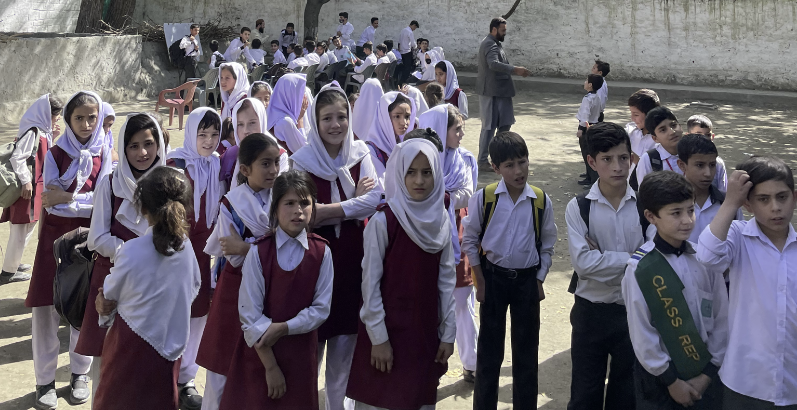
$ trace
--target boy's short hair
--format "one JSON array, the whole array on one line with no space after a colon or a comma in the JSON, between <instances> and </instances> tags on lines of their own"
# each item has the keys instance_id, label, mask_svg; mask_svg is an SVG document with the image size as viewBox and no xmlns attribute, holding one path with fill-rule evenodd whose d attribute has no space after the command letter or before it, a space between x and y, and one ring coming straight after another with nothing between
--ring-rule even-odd
<instances>
[{"instance_id":1,"label":"boy's short hair","mask_svg":"<svg viewBox=\"0 0 797 410\"><path fill-rule=\"evenodd\" d=\"M379 18L377 17L372 17L370 21L371 21L371 24L375 23L374 22L379 20Z\"/></svg>"},{"instance_id":2,"label":"boy's short hair","mask_svg":"<svg viewBox=\"0 0 797 410\"><path fill-rule=\"evenodd\" d=\"M707 116L703 115L692 115L687 121L687 130L692 129L690 128L695 127L708 128L709 130L713 130L713 125L711 121Z\"/></svg>"},{"instance_id":3,"label":"boy's short hair","mask_svg":"<svg viewBox=\"0 0 797 410\"><path fill-rule=\"evenodd\" d=\"M333 40L333 41L340 38L339 36L335 35L330 38Z\"/></svg>"},{"instance_id":4,"label":"boy's short hair","mask_svg":"<svg viewBox=\"0 0 797 410\"><path fill-rule=\"evenodd\" d=\"M348 17L349 17L347 12L340 12L339 15L340 16L345 18L348 19Z\"/></svg>"},{"instance_id":5,"label":"boy's short hair","mask_svg":"<svg viewBox=\"0 0 797 410\"><path fill-rule=\"evenodd\" d=\"M294 43L289 43L287 47L287 49L293 50L296 46L296 44Z\"/></svg>"},{"instance_id":6,"label":"boy's short hair","mask_svg":"<svg viewBox=\"0 0 797 410\"><path fill-rule=\"evenodd\" d=\"M212 40L210 43L210 47L211 51L218 51L219 45L218 41L216 40Z\"/></svg>"},{"instance_id":7,"label":"boy's short hair","mask_svg":"<svg viewBox=\"0 0 797 410\"><path fill-rule=\"evenodd\" d=\"M589 127L585 135L588 149L588 155L595 159L600 152L606 152L619 145L624 145L630 155L632 151L629 135L621 125L609 122L602 122Z\"/></svg>"},{"instance_id":8,"label":"boy's short hair","mask_svg":"<svg viewBox=\"0 0 797 410\"><path fill-rule=\"evenodd\" d=\"M261 47L262 43L260 39L255 39L252 41L251 48L255 49L259 49Z\"/></svg>"},{"instance_id":9,"label":"boy's short hair","mask_svg":"<svg viewBox=\"0 0 797 410\"><path fill-rule=\"evenodd\" d=\"M292 28L296 27L294 25L294 23L290 23L290 22L286 24L286 29L288 28Z\"/></svg>"},{"instance_id":10,"label":"boy's short hair","mask_svg":"<svg viewBox=\"0 0 797 410\"><path fill-rule=\"evenodd\" d=\"M240 33L241 34L243 34L245 32L250 32L251 34L251 29L249 27L245 27L245 26L241 28Z\"/></svg>"},{"instance_id":11,"label":"boy's short hair","mask_svg":"<svg viewBox=\"0 0 797 410\"><path fill-rule=\"evenodd\" d=\"M328 49L328 45L326 41L322 41L318 43L317 42L316 47L320 47L324 50L326 51Z\"/></svg>"},{"instance_id":12,"label":"boy's short hair","mask_svg":"<svg viewBox=\"0 0 797 410\"><path fill-rule=\"evenodd\" d=\"M387 52L387 46L383 43L381 43L376 46L377 51L378 50L381 51L386 54Z\"/></svg>"},{"instance_id":13,"label":"boy's short hair","mask_svg":"<svg viewBox=\"0 0 797 410\"><path fill-rule=\"evenodd\" d=\"M602 76L605 77L609 74L610 70L610 64L606 62L599 60L595 60L595 64L597 65L597 70L601 72Z\"/></svg>"},{"instance_id":14,"label":"boy's short hair","mask_svg":"<svg viewBox=\"0 0 797 410\"><path fill-rule=\"evenodd\" d=\"M736 170L742 170L747 172L753 185L753 189L758 184L771 180L784 182L792 192L795 188L793 173L791 169L782 159L772 156L752 156L736 166Z\"/></svg>"},{"instance_id":15,"label":"boy's short hair","mask_svg":"<svg viewBox=\"0 0 797 410\"><path fill-rule=\"evenodd\" d=\"M406 134L403 140L406 141L412 139L424 139L431 142L435 146L437 150L441 153L443 152L443 148L442 141L437 133L433 129L429 128L421 129L423 128L418 128Z\"/></svg>"},{"instance_id":16,"label":"boy's short hair","mask_svg":"<svg viewBox=\"0 0 797 410\"><path fill-rule=\"evenodd\" d=\"M637 197L642 209L650 211L658 218L660 209L668 205L694 199L694 190L692 186L684 176L672 171L658 171L647 174L640 185Z\"/></svg>"},{"instance_id":17,"label":"boy's short hair","mask_svg":"<svg viewBox=\"0 0 797 410\"><path fill-rule=\"evenodd\" d=\"M309 51L314 51L316 47L316 43L312 40L307 40L305 43L305 48Z\"/></svg>"},{"instance_id":18,"label":"boy's short hair","mask_svg":"<svg viewBox=\"0 0 797 410\"><path fill-rule=\"evenodd\" d=\"M271 44L274 45L280 46L280 44L279 40L273 40L272 39Z\"/></svg>"},{"instance_id":19,"label":"boy's short hair","mask_svg":"<svg viewBox=\"0 0 797 410\"><path fill-rule=\"evenodd\" d=\"M677 145L678 158L685 163L688 163L690 157L697 154L709 155L711 154L718 155L718 151L715 144L708 138L700 134L687 134L680 139Z\"/></svg>"},{"instance_id":20,"label":"boy's short hair","mask_svg":"<svg viewBox=\"0 0 797 410\"><path fill-rule=\"evenodd\" d=\"M428 46L429 42L429 40L425 38L422 38L418 40L420 41L418 42L422 43L426 42Z\"/></svg>"},{"instance_id":21,"label":"boy's short hair","mask_svg":"<svg viewBox=\"0 0 797 410\"><path fill-rule=\"evenodd\" d=\"M497 134L491 141L488 148L491 161L497 168L503 162L509 160L528 157L528 149L525 140L517 133L509 131L505 131Z\"/></svg>"},{"instance_id":22,"label":"boy's short hair","mask_svg":"<svg viewBox=\"0 0 797 410\"><path fill-rule=\"evenodd\" d=\"M420 28L420 26L418 22L419 21L413 20L410 22L410 26L416 26L416 28Z\"/></svg>"},{"instance_id":23,"label":"boy's short hair","mask_svg":"<svg viewBox=\"0 0 797 410\"><path fill-rule=\"evenodd\" d=\"M200 24L194 23L190 25L190 30L192 30L196 28L200 28Z\"/></svg>"},{"instance_id":24,"label":"boy's short hair","mask_svg":"<svg viewBox=\"0 0 797 410\"><path fill-rule=\"evenodd\" d=\"M645 123L645 128L650 134L655 136L655 128L662 122L666 120L677 120L677 118L672 111L668 108L664 106L658 106L648 112L646 116Z\"/></svg>"},{"instance_id":25,"label":"boy's short hair","mask_svg":"<svg viewBox=\"0 0 797 410\"><path fill-rule=\"evenodd\" d=\"M394 45L394 44L393 40L386 39L385 41L384 39L384 44L385 44L389 52L390 51L393 49Z\"/></svg>"},{"instance_id":26,"label":"boy's short hair","mask_svg":"<svg viewBox=\"0 0 797 410\"><path fill-rule=\"evenodd\" d=\"M489 27L489 31L491 32L493 28L497 28L496 29L500 28L500 25L505 24L507 23L506 19L505 19L501 17L496 17L491 20Z\"/></svg>"},{"instance_id":27,"label":"boy's short hair","mask_svg":"<svg viewBox=\"0 0 797 410\"><path fill-rule=\"evenodd\" d=\"M369 41L368 41L364 43L362 47L364 49L373 50L373 43Z\"/></svg>"},{"instance_id":28,"label":"boy's short hair","mask_svg":"<svg viewBox=\"0 0 797 410\"><path fill-rule=\"evenodd\" d=\"M597 93L597 92L603 85L604 81L602 76L601 75L593 74L589 74L587 80L591 85L592 87L592 93Z\"/></svg>"},{"instance_id":29,"label":"boy's short hair","mask_svg":"<svg viewBox=\"0 0 797 410\"><path fill-rule=\"evenodd\" d=\"M640 89L631 95L628 100L628 106L637 108L642 112L646 114L656 107L660 106L660 100L655 91L648 89Z\"/></svg>"}]
</instances>

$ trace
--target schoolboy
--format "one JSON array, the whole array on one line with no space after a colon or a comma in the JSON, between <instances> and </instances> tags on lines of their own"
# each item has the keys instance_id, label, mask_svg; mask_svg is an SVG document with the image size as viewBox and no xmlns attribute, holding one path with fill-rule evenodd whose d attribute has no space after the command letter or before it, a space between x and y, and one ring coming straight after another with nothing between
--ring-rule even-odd
<instances>
[{"instance_id":1,"label":"schoolboy","mask_svg":"<svg viewBox=\"0 0 797 410\"><path fill-rule=\"evenodd\" d=\"M606 105L608 98L608 84L605 78L610 72L610 64L606 62L599 60L595 60L595 62L591 69L591 74L596 74L601 76L604 80L603 85L597 91L598 96L600 97L601 105L601 109L599 117L598 122L603 122L604 118L604 113Z\"/></svg>"},{"instance_id":2,"label":"schoolboy","mask_svg":"<svg viewBox=\"0 0 797 410\"><path fill-rule=\"evenodd\" d=\"M645 129L650 130L653 140L657 145L642 154L637 165L636 176L640 186L645 176L651 172L663 170L676 172L682 174L684 174L677 165L677 148L678 142L684 134L680 124L672 111L666 107L660 106L653 109L646 115L645 122Z\"/></svg>"},{"instance_id":3,"label":"schoolboy","mask_svg":"<svg viewBox=\"0 0 797 410\"><path fill-rule=\"evenodd\" d=\"M401 64L401 56L398 52L398 51L394 49L394 44L393 40L387 39L384 42L387 48L387 56L390 62L398 61L397 65Z\"/></svg>"},{"instance_id":4,"label":"schoolboy","mask_svg":"<svg viewBox=\"0 0 797 410\"><path fill-rule=\"evenodd\" d=\"M179 47L184 50L185 56L185 64L186 78L196 78L198 74L197 65L199 57L202 52L201 47L197 38L200 31L200 24L190 24L190 33L188 36L184 36L181 41Z\"/></svg>"},{"instance_id":5,"label":"schoolboy","mask_svg":"<svg viewBox=\"0 0 797 410\"><path fill-rule=\"evenodd\" d=\"M713 141L715 136L713 132L713 126L711 120L707 117L703 115L692 115L687 121L687 132L690 134L699 134L704 136ZM725 193L727 189L727 173L725 163L721 157L717 155L717 172L714 181L714 185L723 193Z\"/></svg>"},{"instance_id":6,"label":"schoolboy","mask_svg":"<svg viewBox=\"0 0 797 410\"><path fill-rule=\"evenodd\" d=\"M381 64L389 64L390 60L388 56L387 55L387 51L388 53L387 46L383 43L381 43L376 46L376 51L375 53L377 58L377 62L376 64L377 66Z\"/></svg>"},{"instance_id":7,"label":"schoolboy","mask_svg":"<svg viewBox=\"0 0 797 410\"><path fill-rule=\"evenodd\" d=\"M553 250L557 235L551 200L542 190L527 184L529 159L526 143L516 132L501 132L492 139L489 148L493 170L502 176L502 180L476 192L469 201L469 215L463 219L464 233L462 248L468 257L477 281L477 299L480 303L481 328L477 348L477 364L474 399L474 409L495 409L497 405L499 376L504 355L507 307L511 307L512 325L513 402L516 409L536 408L538 389L538 356L540 313L540 301L544 298L543 283L551 266Z\"/></svg>"},{"instance_id":8,"label":"schoolboy","mask_svg":"<svg viewBox=\"0 0 797 410\"><path fill-rule=\"evenodd\" d=\"M283 64L287 65L287 60L280 46L280 42L277 40L271 40L271 48L273 55L273 60L272 64L276 65L277 64Z\"/></svg>"},{"instance_id":9,"label":"schoolboy","mask_svg":"<svg viewBox=\"0 0 797 410\"><path fill-rule=\"evenodd\" d=\"M351 37L353 33L354 29L353 25L348 21L348 12L339 12L339 25L337 26L337 30L336 35L340 37L343 44L346 45L350 50L356 47L356 43Z\"/></svg>"},{"instance_id":10,"label":"schoolboy","mask_svg":"<svg viewBox=\"0 0 797 410\"><path fill-rule=\"evenodd\" d=\"M356 59L356 61L353 57L350 61L355 66L353 71L357 73L361 73L368 67L377 64L377 56L373 52L373 43L368 42L363 45L363 50L367 57L363 60ZM362 83L366 80L362 74L355 74L352 78L358 82Z\"/></svg>"},{"instance_id":11,"label":"schoolboy","mask_svg":"<svg viewBox=\"0 0 797 410\"><path fill-rule=\"evenodd\" d=\"M720 375L725 386L724 401L726 410L791 409L797 408L797 362L793 341L797 339L797 327L794 313L797 308L797 289L794 285L797 280L797 236L791 222L795 208L794 178L791 169L779 158L754 156L740 163L730 177L726 198L710 225L700 236L697 257L708 267L718 270L730 269L730 303L729 311L730 335L727 351ZM748 221L734 221L737 210L741 205L755 216Z\"/></svg>"},{"instance_id":12,"label":"schoolboy","mask_svg":"<svg viewBox=\"0 0 797 410\"><path fill-rule=\"evenodd\" d=\"M722 385L716 373L722 365L728 341L728 296L721 273L703 265L697 258L693 246L688 240L694 225L694 192L690 183L681 175L674 172L661 171L650 174L641 184L638 197L646 219L657 228L657 235L634 253L629 261L622 283L622 291L627 310L629 331L636 358L634 379L637 409L682 409L686 407L715 410L722 409Z\"/></svg>"},{"instance_id":13,"label":"schoolboy","mask_svg":"<svg viewBox=\"0 0 797 410\"><path fill-rule=\"evenodd\" d=\"M209 64L209 68L212 69L219 67L222 63L226 62L223 54L218 51L219 47L219 44L217 40L212 40L210 43L210 48L213 53L210 58Z\"/></svg>"},{"instance_id":14,"label":"schoolboy","mask_svg":"<svg viewBox=\"0 0 797 410\"><path fill-rule=\"evenodd\" d=\"M255 67L264 64L264 58L266 54L266 51L261 49L262 44L260 39L254 39L251 44L251 47L249 51L249 55L252 59L252 61L248 61L250 71Z\"/></svg>"},{"instance_id":15,"label":"schoolboy","mask_svg":"<svg viewBox=\"0 0 797 410\"><path fill-rule=\"evenodd\" d=\"M645 129L645 120L648 113L653 109L661 105L658 95L653 90L645 89L640 89L631 95L628 100L628 104L631 117L631 121L625 127L631 141L633 156L633 163L637 164L641 156L648 150L656 145L652 138L652 130Z\"/></svg>"},{"instance_id":16,"label":"schoolboy","mask_svg":"<svg viewBox=\"0 0 797 410\"><path fill-rule=\"evenodd\" d=\"M629 137L622 126L604 121L589 128L585 135L589 165L600 176L589 192L572 199L567 206L566 217L571 262L577 274L572 282L575 302L570 315L572 330L571 357L572 361L570 409L603 409L605 404L606 409L634 409L633 370L634 361L621 285L628 259L644 242L639 217L636 194L630 187L627 180L631 163L631 150ZM612 362L607 370L609 355ZM609 370L608 384L604 381Z\"/></svg>"},{"instance_id":17,"label":"schoolboy","mask_svg":"<svg viewBox=\"0 0 797 410\"><path fill-rule=\"evenodd\" d=\"M581 151L587 174L588 177L578 183L582 185L592 185L597 181L598 177L597 173L589 165L587 161L587 153L588 151L585 140L584 135L589 126L597 123L600 116L601 105L600 98L596 91L601 88L603 84L603 78L597 74L590 74L585 81L583 87L588 93L583 97L582 102L576 117L579 122L577 134Z\"/></svg>"},{"instance_id":18,"label":"schoolboy","mask_svg":"<svg viewBox=\"0 0 797 410\"><path fill-rule=\"evenodd\" d=\"M356 44L356 55L360 58L364 58L363 45L367 42L375 43L375 32L379 25L379 21L378 17L371 17L371 24L364 29L359 39Z\"/></svg>"},{"instance_id":19,"label":"schoolboy","mask_svg":"<svg viewBox=\"0 0 797 410\"><path fill-rule=\"evenodd\" d=\"M290 51L288 49L288 45L297 43L297 34L294 30L294 24L289 22L287 24L285 29L281 31L280 36L279 42L282 49L283 54L287 56Z\"/></svg>"},{"instance_id":20,"label":"schoolboy","mask_svg":"<svg viewBox=\"0 0 797 410\"><path fill-rule=\"evenodd\" d=\"M240 58L242 54L248 54L247 51L250 45L249 38L251 31L248 27L241 27L240 36L232 40L224 54L225 60L228 62L236 62ZM250 56L246 58L249 60Z\"/></svg>"},{"instance_id":21,"label":"schoolboy","mask_svg":"<svg viewBox=\"0 0 797 410\"><path fill-rule=\"evenodd\" d=\"M288 54L287 53L286 56L287 63L290 64L296 57L296 53L298 45L292 43L287 46Z\"/></svg>"}]
</instances>

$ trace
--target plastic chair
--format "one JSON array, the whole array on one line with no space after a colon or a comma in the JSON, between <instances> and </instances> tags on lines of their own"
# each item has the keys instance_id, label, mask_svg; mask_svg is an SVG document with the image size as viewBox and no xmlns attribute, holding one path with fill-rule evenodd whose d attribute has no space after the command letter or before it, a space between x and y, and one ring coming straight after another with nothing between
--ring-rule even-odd
<instances>
[{"instance_id":1,"label":"plastic chair","mask_svg":"<svg viewBox=\"0 0 797 410\"><path fill-rule=\"evenodd\" d=\"M341 60L331 64L328 64L323 71L322 74L326 74L326 80L318 81L322 86L332 82L337 72L343 69L349 62L345 60Z\"/></svg>"},{"instance_id":2,"label":"plastic chair","mask_svg":"<svg viewBox=\"0 0 797 410\"><path fill-rule=\"evenodd\" d=\"M178 110L179 124L179 129L182 130L183 126L183 118L185 110L185 106L189 108L189 112L193 110L193 100L195 91L199 80L192 80L176 88L163 90L159 93L158 100L156 103L155 111L157 112L161 105L169 107L169 126L171 126L175 110ZM175 98L166 98L166 95L171 93L175 94ZM179 97L184 90L184 98L179 98Z\"/></svg>"},{"instance_id":3,"label":"plastic chair","mask_svg":"<svg viewBox=\"0 0 797 410\"><path fill-rule=\"evenodd\" d=\"M391 62L388 68L387 78L387 82L382 83L384 92L388 92L397 89L398 85L396 83L396 71L398 63L398 60L393 60L395 61Z\"/></svg>"},{"instance_id":4,"label":"plastic chair","mask_svg":"<svg viewBox=\"0 0 797 410\"><path fill-rule=\"evenodd\" d=\"M315 95L315 73L319 65L320 64L314 64L304 69L303 73L307 74L306 75L306 86L312 90L312 94Z\"/></svg>"},{"instance_id":5,"label":"plastic chair","mask_svg":"<svg viewBox=\"0 0 797 410\"><path fill-rule=\"evenodd\" d=\"M390 64L383 64L378 64L374 72L374 76L380 83L384 91L387 80L387 76Z\"/></svg>"},{"instance_id":6,"label":"plastic chair","mask_svg":"<svg viewBox=\"0 0 797 410\"><path fill-rule=\"evenodd\" d=\"M257 66L249 75L250 84L256 81L260 81L267 70L270 67L266 65L261 65Z\"/></svg>"},{"instance_id":7,"label":"plastic chair","mask_svg":"<svg viewBox=\"0 0 797 410\"><path fill-rule=\"evenodd\" d=\"M214 108L218 109L217 102L218 75L219 69L215 67L214 69L208 70L201 79L188 79L189 81L198 80L194 98L197 99L200 107L209 106L208 101L209 95L213 95L212 101Z\"/></svg>"},{"instance_id":8,"label":"plastic chair","mask_svg":"<svg viewBox=\"0 0 797 410\"><path fill-rule=\"evenodd\" d=\"M348 73L346 79L344 87L344 91L347 91L349 86L353 87L352 92L359 90L362 84L353 78L354 75L362 75L364 80L366 80L372 77L375 69L376 69L376 65L371 65L364 69L363 72L359 73L354 72Z\"/></svg>"}]
</instances>

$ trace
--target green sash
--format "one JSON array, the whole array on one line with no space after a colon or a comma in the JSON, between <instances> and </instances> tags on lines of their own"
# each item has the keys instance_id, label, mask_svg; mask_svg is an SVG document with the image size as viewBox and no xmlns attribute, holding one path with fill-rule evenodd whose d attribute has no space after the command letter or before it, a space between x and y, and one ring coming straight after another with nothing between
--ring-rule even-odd
<instances>
[{"instance_id":1,"label":"green sash","mask_svg":"<svg viewBox=\"0 0 797 410\"><path fill-rule=\"evenodd\" d=\"M699 375L710 361L711 356L695 325L691 312L682 292L684 286L681 280L662 254L654 248L639 261L635 274L638 283L651 314L653 326L658 330L681 379L687 380Z\"/></svg>"}]
</instances>

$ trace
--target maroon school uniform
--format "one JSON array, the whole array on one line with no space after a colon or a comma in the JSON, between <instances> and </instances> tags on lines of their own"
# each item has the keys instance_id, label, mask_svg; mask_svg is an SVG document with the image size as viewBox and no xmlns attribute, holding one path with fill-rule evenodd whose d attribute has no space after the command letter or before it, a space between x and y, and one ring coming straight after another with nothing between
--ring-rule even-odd
<instances>
[{"instance_id":1,"label":"maroon school uniform","mask_svg":"<svg viewBox=\"0 0 797 410\"><path fill-rule=\"evenodd\" d=\"M30 199L19 198L9 207L4 209L0 218L0 223L7 222L14 224L26 224L38 221L42 207L41 202L41 196L44 187L43 174L43 168L46 155L49 149L49 142L46 136L37 129L36 132L39 136L39 142L37 150L33 158L34 166L31 180L33 191Z\"/></svg>"},{"instance_id":2,"label":"maroon school uniform","mask_svg":"<svg viewBox=\"0 0 797 410\"><path fill-rule=\"evenodd\" d=\"M454 105L455 107L459 107L459 95L462 90L459 88L457 88L452 95L451 99L446 99L445 102Z\"/></svg>"},{"instance_id":3,"label":"maroon school uniform","mask_svg":"<svg viewBox=\"0 0 797 410\"><path fill-rule=\"evenodd\" d=\"M315 228L314 232L328 241L333 261L334 270L333 289L330 314L328 318L318 330L319 340L324 341L336 336L356 334L359 320L359 312L362 295L361 287L362 279L362 270L361 263L364 256L363 241L364 224L360 221L354 220L345 220L340 223L340 235L336 238L334 225L323 226ZM331 204L331 185L328 181L309 173L317 188L317 203ZM349 169L356 186L359 180L361 162ZM348 199L339 180L336 180L337 187L342 202Z\"/></svg>"},{"instance_id":4,"label":"maroon school uniform","mask_svg":"<svg viewBox=\"0 0 797 410\"><path fill-rule=\"evenodd\" d=\"M425 405L435 405L439 379L447 370L447 364L436 363L435 359L440 343L438 335L439 308L438 282L441 251L434 254L428 253L415 244L403 229L388 205L384 204L378 208L385 214L389 242L385 252L383 264L384 269L380 287L385 314L385 324L393 352L393 366L390 373L382 372L371 365L371 342L364 324L360 323L346 396L359 402L378 407L393 409L417 409Z\"/></svg>"},{"instance_id":5,"label":"maroon school uniform","mask_svg":"<svg viewBox=\"0 0 797 410\"><path fill-rule=\"evenodd\" d=\"M204 192L200 200L199 220L195 221L193 212L187 215L190 225L189 238L195 253L200 270L201 278L201 287L198 294L192 303L191 314L192 318L202 317L208 314L210 308L211 290L211 257L203 251L213 230L213 226L207 227L205 211L206 207L205 201L207 192ZM188 171L184 169L184 173L193 189L194 182ZM174 167L177 165L174 159L168 159L166 165Z\"/></svg>"},{"instance_id":6,"label":"maroon school uniform","mask_svg":"<svg viewBox=\"0 0 797 410\"><path fill-rule=\"evenodd\" d=\"M53 305L53 284L56 268L53 250L53 243L64 234L80 227L90 228L91 218L79 218L63 217L50 214L45 210L42 216L39 238L31 280L27 297L25 301L25 307L40 307ZM93 192L102 164L102 156L92 157L93 165L91 173L84 185L77 193ZM58 167L60 176L64 173L72 162L72 158L60 147L55 146L50 149L50 153ZM75 192L77 182L76 178L65 192Z\"/></svg>"},{"instance_id":7,"label":"maroon school uniform","mask_svg":"<svg viewBox=\"0 0 797 410\"><path fill-rule=\"evenodd\" d=\"M224 267L218 279L212 302L209 310L207 322L200 344L196 360L197 364L215 373L226 376L229 369L234 347L243 334L238 314L238 294L242 279L242 267L234 267L228 262ZM226 197L222 199L221 204L229 210L233 209ZM254 237L249 229L245 227L243 239Z\"/></svg>"},{"instance_id":8,"label":"maroon school uniform","mask_svg":"<svg viewBox=\"0 0 797 410\"><path fill-rule=\"evenodd\" d=\"M273 347L273 352L285 379L286 395L274 401L268 397L268 388L265 376L265 369L255 349L246 344L243 334L239 336L221 400L220 410L232 410L253 408L276 409L318 409L318 367L317 357L318 341L317 331L282 337ZM267 291L263 313L275 323L285 322L295 317L304 309L312 305L321 267L324 257L326 240L315 234L308 234L308 249L299 265L292 272L281 269L277 260L276 238L271 234L258 243L258 252Z\"/></svg>"},{"instance_id":9,"label":"maroon school uniform","mask_svg":"<svg viewBox=\"0 0 797 410\"><path fill-rule=\"evenodd\" d=\"M178 397L177 382L181 360L170 361L160 355L152 346L133 331L121 316L117 314L105 340L105 347L101 366L102 382L99 386L91 408L95 410L116 410L143 409L178 410ZM142 392L142 386L146 386L146 390ZM138 381L131 384L131 380Z\"/></svg>"},{"instance_id":10,"label":"maroon school uniform","mask_svg":"<svg viewBox=\"0 0 797 410\"><path fill-rule=\"evenodd\" d=\"M103 346L106 335L108 329L99 327L99 315L93 303L99 294L99 288L103 286L106 276L108 276L113 265L108 257L96 253L96 259L91 278L90 291L79 338L75 348L75 352L86 356L102 356ZM111 198L113 202L110 229L110 234L126 242L139 236L131 231L116 219L116 215L124 199L113 195L113 172L109 177L109 185L111 189Z\"/></svg>"}]
</instances>

